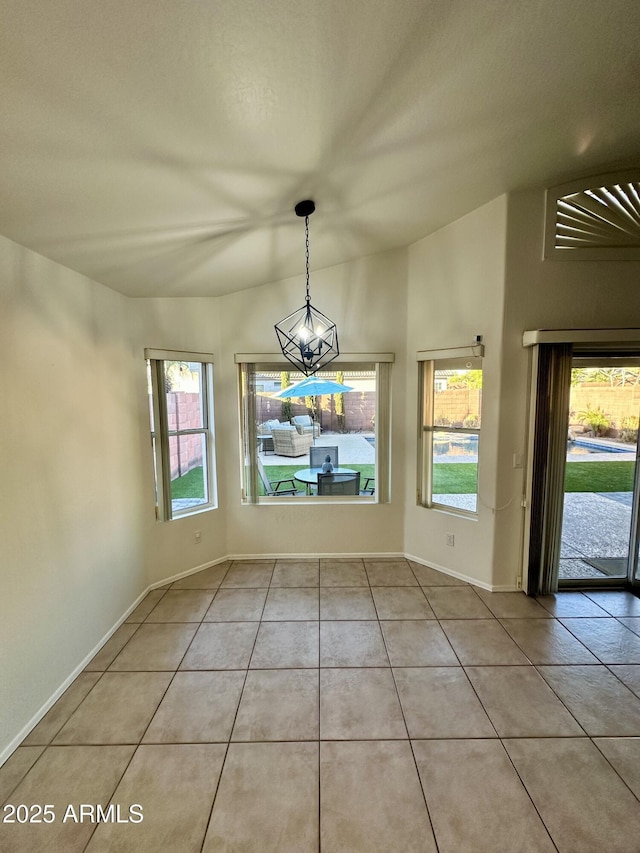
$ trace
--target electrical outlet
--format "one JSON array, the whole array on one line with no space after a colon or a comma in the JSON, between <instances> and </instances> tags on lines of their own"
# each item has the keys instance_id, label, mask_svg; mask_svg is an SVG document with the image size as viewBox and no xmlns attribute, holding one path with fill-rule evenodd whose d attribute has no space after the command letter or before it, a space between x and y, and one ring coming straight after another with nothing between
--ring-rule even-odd
<instances>
[{"instance_id":1,"label":"electrical outlet","mask_svg":"<svg viewBox=\"0 0 640 853\"><path fill-rule=\"evenodd\" d=\"M446 536L446 545L449 546L453 547L455 544L455 537L453 533L447 533Z\"/></svg>"},{"instance_id":2,"label":"electrical outlet","mask_svg":"<svg viewBox=\"0 0 640 853\"><path fill-rule=\"evenodd\" d=\"M518 590L521 590L522 586L522 579L519 575L516 580L516 586Z\"/></svg>"},{"instance_id":3,"label":"electrical outlet","mask_svg":"<svg viewBox=\"0 0 640 853\"><path fill-rule=\"evenodd\" d=\"M193 535L194 543L196 544L200 544L201 540L201 531L197 530L198 531L195 531Z\"/></svg>"}]
</instances>

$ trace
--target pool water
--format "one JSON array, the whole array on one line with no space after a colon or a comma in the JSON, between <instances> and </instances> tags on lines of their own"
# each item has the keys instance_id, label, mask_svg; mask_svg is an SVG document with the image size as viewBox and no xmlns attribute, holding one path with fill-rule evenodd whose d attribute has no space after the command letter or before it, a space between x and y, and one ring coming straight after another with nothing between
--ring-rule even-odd
<instances>
[{"instance_id":1,"label":"pool water","mask_svg":"<svg viewBox=\"0 0 640 853\"><path fill-rule=\"evenodd\" d=\"M634 452L635 448L632 444L627 447L615 447L607 445L601 445L594 442L590 442L586 440L579 439L567 443L567 452L573 455L583 455L609 453L616 454Z\"/></svg>"},{"instance_id":2,"label":"pool water","mask_svg":"<svg viewBox=\"0 0 640 853\"><path fill-rule=\"evenodd\" d=\"M433 447L433 452L434 456L446 455L449 456L477 456L478 452L478 436L474 435L463 435L439 439L434 436Z\"/></svg>"}]
</instances>

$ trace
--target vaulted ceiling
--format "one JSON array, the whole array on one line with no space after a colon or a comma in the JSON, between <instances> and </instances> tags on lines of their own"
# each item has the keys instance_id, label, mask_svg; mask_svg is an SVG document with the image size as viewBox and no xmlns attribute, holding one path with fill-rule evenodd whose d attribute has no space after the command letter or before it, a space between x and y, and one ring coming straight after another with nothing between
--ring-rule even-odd
<instances>
[{"instance_id":1,"label":"vaulted ceiling","mask_svg":"<svg viewBox=\"0 0 640 853\"><path fill-rule=\"evenodd\" d=\"M125 294L175 296L220 295L304 272L304 227L292 210L298 199L313 197L318 208L311 220L311 270L414 241L506 191L533 186L547 186L611 167L640 164L640 2L634 0L289 0L1 0L0 68L3 114L0 129L0 233Z\"/></svg>"}]
</instances>

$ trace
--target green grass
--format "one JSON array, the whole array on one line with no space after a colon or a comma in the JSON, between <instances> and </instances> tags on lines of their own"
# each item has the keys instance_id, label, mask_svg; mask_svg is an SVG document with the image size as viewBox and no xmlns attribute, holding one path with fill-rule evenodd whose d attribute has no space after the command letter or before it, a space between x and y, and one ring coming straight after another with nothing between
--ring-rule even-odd
<instances>
[{"instance_id":1,"label":"green grass","mask_svg":"<svg viewBox=\"0 0 640 853\"><path fill-rule=\"evenodd\" d=\"M603 461L601 462L570 462L566 464L565 492L620 492L633 491L634 461ZM474 494L477 490L476 463L435 463L433 467L433 494Z\"/></svg>"},{"instance_id":2,"label":"green grass","mask_svg":"<svg viewBox=\"0 0 640 853\"><path fill-rule=\"evenodd\" d=\"M204 499L205 495L204 493L203 470L202 466L198 466L190 471L186 474L173 480L171 486L171 499L194 498Z\"/></svg>"},{"instance_id":3,"label":"green grass","mask_svg":"<svg viewBox=\"0 0 640 853\"><path fill-rule=\"evenodd\" d=\"M605 462L569 462L566 466L565 492L623 492L632 491L633 487L634 461L607 461ZM477 490L477 465L473 463L434 463L433 490L434 494L474 494ZM172 481L172 498L204 498L203 475L201 466ZM303 461L295 465L265 465L265 471L271 482L294 477L294 472L306 466ZM354 464L346 466L361 472L361 483L368 477L375 477L375 466L371 464ZM260 482L260 495L265 493Z\"/></svg>"},{"instance_id":4,"label":"green grass","mask_svg":"<svg viewBox=\"0 0 640 853\"><path fill-rule=\"evenodd\" d=\"M625 492L633 490L634 461L603 461L601 462L571 462L566 464L565 492Z\"/></svg>"},{"instance_id":5,"label":"green grass","mask_svg":"<svg viewBox=\"0 0 640 853\"><path fill-rule=\"evenodd\" d=\"M433 463L433 494L475 494L477 490L477 463Z\"/></svg>"}]
</instances>

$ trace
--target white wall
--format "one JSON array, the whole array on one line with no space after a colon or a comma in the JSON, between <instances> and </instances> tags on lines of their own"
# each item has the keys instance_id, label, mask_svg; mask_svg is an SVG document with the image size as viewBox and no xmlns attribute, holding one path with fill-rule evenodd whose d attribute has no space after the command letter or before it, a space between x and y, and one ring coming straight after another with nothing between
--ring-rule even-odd
<instances>
[{"instance_id":1,"label":"white wall","mask_svg":"<svg viewBox=\"0 0 640 853\"><path fill-rule=\"evenodd\" d=\"M525 450L528 370L528 353L522 347L522 332L528 328L628 326L640 315L640 262L542 262L544 193L526 192L495 200L414 245L315 272L311 275L312 302L338 323L342 352L392 351L397 355L392 372L392 499L389 505L363 506L242 506L240 500L240 457L235 352L277 352L273 324L304 302L304 281L302 276L215 299L127 299L0 237L0 394L2 401L0 524L2 595L0 599L0 754L149 584L231 554L405 552L494 589L513 588L519 568L522 526L523 469L513 469L512 456ZM144 347L211 352L215 354L216 433L219 509L169 523L155 522ZM480 333L486 346L479 484L481 500L477 521L416 506L418 349L469 345ZM445 533L455 533L455 548L445 546ZM194 530L202 531L201 544L194 544Z\"/></svg>"},{"instance_id":2,"label":"white wall","mask_svg":"<svg viewBox=\"0 0 640 853\"><path fill-rule=\"evenodd\" d=\"M497 511L514 493L511 487L503 489L497 477L499 447L498 434L501 406L501 381L507 199L503 196L409 247L406 395L407 403L403 417L405 432L406 497L404 550L409 554L487 586L507 586L508 580L494 571L494 540ZM478 477L480 498L476 520L416 505L418 429L417 422L418 370L416 351L427 349L470 346L476 335L482 335L485 346L482 423ZM454 548L446 545L446 532L455 534Z\"/></svg>"},{"instance_id":3,"label":"white wall","mask_svg":"<svg viewBox=\"0 0 640 853\"><path fill-rule=\"evenodd\" d=\"M403 552L404 471L402 461L404 453L404 389L406 309L406 248L383 253L311 273L311 303L337 323L341 352L394 352L398 358L392 368L392 503L372 506L242 506L240 502L239 477L238 413L229 400L224 413L225 437L223 461L227 471L228 549L232 554ZM305 302L303 276L221 297L221 336L225 389L235 388L236 376L233 355L237 352L279 352L273 325Z\"/></svg>"},{"instance_id":4,"label":"white wall","mask_svg":"<svg viewBox=\"0 0 640 853\"><path fill-rule=\"evenodd\" d=\"M260 554L403 552L404 465L404 358L406 319L406 249L400 249L311 273L311 301L338 324L341 352L395 352L398 358L392 369L393 424L392 471L392 503L372 506L305 506L296 501L286 506L245 506L241 505L239 422L236 352L279 352L273 324L304 303L304 277L272 283L224 297L205 299L138 299L129 301L136 345L136 378L141 448L147 479L144 502L145 562L150 583L229 555ZM153 518L152 462L147 440L149 430L143 355L144 347L214 352L215 415L219 509L161 524ZM194 543L193 531L201 530L201 542Z\"/></svg>"},{"instance_id":5,"label":"white wall","mask_svg":"<svg viewBox=\"0 0 640 853\"><path fill-rule=\"evenodd\" d=\"M128 328L127 299L6 239L0 238L0 398L1 402L0 577L0 755L145 588L140 510L142 482L139 451L139 429L133 380L133 355Z\"/></svg>"},{"instance_id":6,"label":"white wall","mask_svg":"<svg viewBox=\"0 0 640 853\"><path fill-rule=\"evenodd\" d=\"M508 208L505 318L502 387L499 434L501 446L498 462L498 491L505 496L518 482L522 490L523 472L511 469L509 457L512 449L525 448L528 396L529 360L530 352L522 347L522 333L528 329L598 328L637 327L640 316L640 261L555 261L542 259L545 209L545 193L541 190L516 193L509 196ZM495 570L498 577L510 577L519 563L523 513L515 506L508 511L497 516Z\"/></svg>"},{"instance_id":7,"label":"white wall","mask_svg":"<svg viewBox=\"0 0 640 853\"><path fill-rule=\"evenodd\" d=\"M159 298L128 300L135 344L135 370L141 451L145 476L143 519L146 570L149 583L154 583L199 566L208 565L227 554L226 534L227 478L225 454L230 409L234 410L235 390L227 385L220 346L220 315L219 298ZM153 463L149 434L150 429L144 347L182 351L214 353L214 398L218 479L218 509L164 522L156 521L154 512ZM201 531L200 542L195 542L194 531Z\"/></svg>"}]
</instances>

